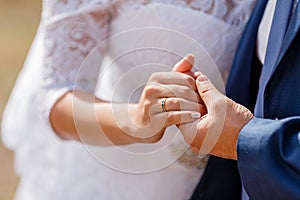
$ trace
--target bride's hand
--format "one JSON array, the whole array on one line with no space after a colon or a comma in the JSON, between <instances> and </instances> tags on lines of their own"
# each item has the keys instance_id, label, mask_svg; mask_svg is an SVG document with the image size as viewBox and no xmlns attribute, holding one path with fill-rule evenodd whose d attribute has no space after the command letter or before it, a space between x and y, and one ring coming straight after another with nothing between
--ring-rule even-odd
<instances>
[{"instance_id":1,"label":"bride's hand","mask_svg":"<svg viewBox=\"0 0 300 200\"><path fill-rule=\"evenodd\" d=\"M147 143L159 141L166 127L175 124L191 122L200 117L199 112L204 109L199 103L200 99L196 92L196 84L194 78L188 75L176 72L165 72L153 74L143 92L140 100L138 104L111 103L98 99L96 103L94 101L94 95L88 93L76 91L68 92L56 102L51 111L50 118L51 124L57 135L63 139L72 139L84 142L89 144L104 145L121 145L139 142ZM167 112L162 111L162 101L166 99L164 108ZM76 101L76 107L73 106Z\"/></svg>"},{"instance_id":2,"label":"bride's hand","mask_svg":"<svg viewBox=\"0 0 300 200\"><path fill-rule=\"evenodd\" d=\"M155 142L160 139L166 127L179 124L192 122L201 117L200 111L204 109L200 103L199 105L200 99L196 91L196 84L194 78L186 74L175 72L159 72L152 75L144 89L139 102L132 111L131 116L138 131L132 131L140 134L135 137L148 138L147 142Z\"/></svg>"},{"instance_id":3,"label":"bride's hand","mask_svg":"<svg viewBox=\"0 0 300 200\"><path fill-rule=\"evenodd\" d=\"M192 78L196 80L197 76L198 76L198 72L194 73L192 71L192 67L193 69L195 59L193 54L187 54L185 57L175 64L173 68L172 67L172 71L177 72L178 72L191 76ZM206 114L207 112L207 110L204 103L200 97L200 100L201 108L200 112L202 116ZM196 92L198 93L197 90Z\"/></svg>"},{"instance_id":4,"label":"bride's hand","mask_svg":"<svg viewBox=\"0 0 300 200\"><path fill-rule=\"evenodd\" d=\"M172 70L172 71L177 72L183 73L188 75L194 78L195 80L196 78L196 77L192 71L192 70L194 63L194 55L190 54L187 55L177 63L174 66Z\"/></svg>"}]
</instances>

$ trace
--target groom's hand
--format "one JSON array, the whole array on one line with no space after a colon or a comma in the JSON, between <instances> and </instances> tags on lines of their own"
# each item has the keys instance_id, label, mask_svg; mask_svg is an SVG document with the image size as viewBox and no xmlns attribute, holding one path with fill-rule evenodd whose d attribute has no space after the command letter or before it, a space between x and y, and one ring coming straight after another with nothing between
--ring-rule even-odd
<instances>
[{"instance_id":1,"label":"groom's hand","mask_svg":"<svg viewBox=\"0 0 300 200\"><path fill-rule=\"evenodd\" d=\"M253 118L253 114L245 107L235 102L219 92L206 76L198 72L198 76L196 82L198 92L207 109L207 113L195 122L187 124L183 124L179 127L186 141L191 147L195 151L201 154L211 154L220 157L237 160L237 153L236 149L238 137L241 129Z\"/></svg>"},{"instance_id":2,"label":"groom's hand","mask_svg":"<svg viewBox=\"0 0 300 200\"><path fill-rule=\"evenodd\" d=\"M196 80L196 76L192 71L192 69L194 65L194 55L190 54L187 54L185 57L175 64L172 70L172 71L186 74L190 76ZM201 110L199 111L201 114L202 115L206 114L206 109L204 104L200 98L199 97L200 101L199 103L203 106L201 106Z\"/></svg>"}]
</instances>

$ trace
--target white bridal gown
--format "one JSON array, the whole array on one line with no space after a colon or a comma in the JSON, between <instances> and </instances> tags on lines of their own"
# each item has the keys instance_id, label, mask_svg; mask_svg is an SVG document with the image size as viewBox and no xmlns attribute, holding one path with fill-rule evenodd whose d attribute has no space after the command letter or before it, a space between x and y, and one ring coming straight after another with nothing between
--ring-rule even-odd
<instances>
[{"instance_id":1,"label":"white bridal gown","mask_svg":"<svg viewBox=\"0 0 300 200\"><path fill-rule=\"evenodd\" d=\"M178 200L189 199L203 172L205 165L205 159L200 159L188 150L181 136L174 127L169 128L161 141L156 144L135 144L117 147L95 147L72 141L62 141L55 135L49 123L48 116L53 104L66 92L73 89L93 92L98 98L116 103L138 102L143 87L150 75L157 71L170 71L173 65L183 56L188 53L194 53L197 61L195 67L208 74L222 91L222 79L226 81L240 36L254 5L254 0L44 0L41 24L25 65L19 76L4 113L2 127L2 138L5 145L15 151L15 160L16 172L21 178L16 195L16 199L29 200L70 200L93 199L128 200L139 199L160 200ZM116 108L115 111L116 120L120 117ZM206 55L206 50L212 59Z\"/></svg>"}]
</instances>

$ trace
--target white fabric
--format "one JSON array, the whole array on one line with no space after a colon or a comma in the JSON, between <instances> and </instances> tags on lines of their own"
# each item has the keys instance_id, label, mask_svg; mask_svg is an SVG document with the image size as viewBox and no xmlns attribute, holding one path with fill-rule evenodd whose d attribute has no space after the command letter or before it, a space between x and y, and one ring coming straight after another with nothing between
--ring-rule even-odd
<instances>
[{"instance_id":1,"label":"white fabric","mask_svg":"<svg viewBox=\"0 0 300 200\"><path fill-rule=\"evenodd\" d=\"M173 127L167 130L168 134L156 145L127 145L121 149L138 153L162 149L162 153L148 160L130 160L115 153L116 147L91 147L72 141L62 141L56 137L49 124L48 115L53 105L62 94L73 88L93 92L100 98L118 102L137 102L143 85L153 71L169 71L175 62L187 53L195 53L199 68L213 77L219 77L206 64L204 53L194 42L201 44L209 53L226 81L239 38L253 6L254 0L208 0L202 1L192 0L114 0L43 0L42 21L35 40L23 69L20 74L5 110L2 125L2 136L4 144L15 151L15 162L16 170L21 179L15 199L29 200L54 199L58 200L73 199L174 199L189 199L203 171L179 161L173 162L174 158L172 152L181 146L175 146L183 140ZM130 166L138 170L153 171L148 173L138 174L122 173L105 165L125 167L120 171L127 171ZM96 46L98 47L93 53L94 57L84 63L85 59ZM156 49L135 49L140 46L153 45ZM103 156L104 161L95 159L91 153ZM223 85L216 79L216 84ZM113 65L107 65L113 60ZM148 168L148 165L158 168Z\"/></svg>"},{"instance_id":2,"label":"white fabric","mask_svg":"<svg viewBox=\"0 0 300 200\"><path fill-rule=\"evenodd\" d=\"M270 32L276 4L277 0L269 0L266 7L263 17L258 30L257 47L257 54L259 59L262 64L264 64L267 46Z\"/></svg>"},{"instance_id":3,"label":"white fabric","mask_svg":"<svg viewBox=\"0 0 300 200\"><path fill-rule=\"evenodd\" d=\"M269 0L266 7L262 20L260 24L258 32L257 45L257 54L259 59L262 64L264 64L266 53L268 42L269 37L272 23L274 15L276 4L277 0ZM298 0L295 0L294 3L294 7L293 12L298 2Z\"/></svg>"}]
</instances>

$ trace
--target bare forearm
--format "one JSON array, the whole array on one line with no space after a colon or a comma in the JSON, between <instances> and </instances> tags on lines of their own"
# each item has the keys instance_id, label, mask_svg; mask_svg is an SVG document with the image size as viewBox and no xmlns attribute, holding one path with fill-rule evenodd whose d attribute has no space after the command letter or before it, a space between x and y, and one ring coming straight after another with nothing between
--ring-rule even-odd
<instances>
[{"instance_id":1,"label":"bare forearm","mask_svg":"<svg viewBox=\"0 0 300 200\"><path fill-rule=\"evenodd\" d=\"M59 137L66 139L74 139L88 144L105 145L110 145L114 144L118 145L134 143L136 142L143 143L152 143L157 141L161 138L165 128L172 125L193 122L201 116L199 111L203 110L200 99L196 91L195 80L191 77L187 75L175 72L161 72L152 74L142 93L138 104L121 104L104 102L98 99L96 101L93 95L83 92L74 91L66 94L54 105L50 115L50 121L53 128ZM162 103L164 99L167 106L166 110L162 109Z\"/></svg>"},{"instance_id":2,"label":"bare forearm","mask_svg":"<svg viewBox=\"0 0 300 200\"><path fill-rule=\"evenodd\" d=\"M116 105L98 100L95 103L92 95L85 93L77 93L69 92L60 99L54 106L50 115L50 121L52 126L56 133L60 138L81 141L88 144L99 145L120 145L138 142L145 142L143 139L138 137L138 133L134 131L134 125L130 118L126 113L130 113L130 109L134 109L135 105L121 104Z\"/></svg>"}]
</instances>

